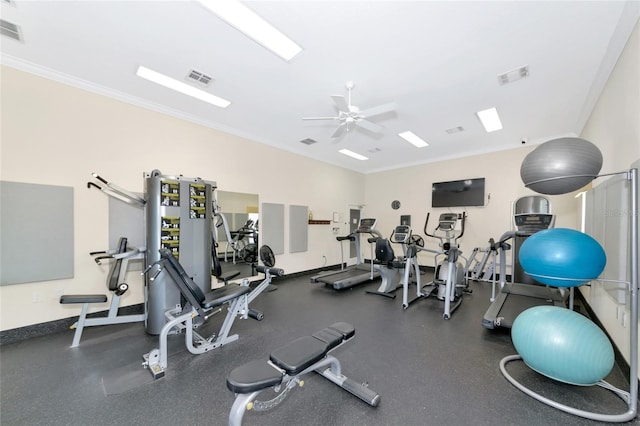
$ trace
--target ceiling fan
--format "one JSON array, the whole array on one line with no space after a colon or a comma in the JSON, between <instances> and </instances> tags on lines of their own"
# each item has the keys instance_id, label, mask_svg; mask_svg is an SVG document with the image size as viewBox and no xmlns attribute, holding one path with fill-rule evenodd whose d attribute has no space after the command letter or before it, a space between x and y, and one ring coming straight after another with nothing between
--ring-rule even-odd
<instances>
[{"instance_id":1,"label":"ceiling fan","mask_svg":"<svg viewBox=\"0 0 640 426\"><path fill-rule=\"evenodd\" d=\"M338 115L331 117L304 117L303 120L335 120L339 121L339 125L331 136L333 138L337 138L346 132L350 131L357 126L374 133L380 133L383 127L368 120L368 118L396 110L396 104L393 102L362 110L358 107L351 104L351 92L355 85L351 80L345 83L348 92L348 96L347 100L343 95L333 95L331 96L338 109Z\"/></svg>"}]
</instances>

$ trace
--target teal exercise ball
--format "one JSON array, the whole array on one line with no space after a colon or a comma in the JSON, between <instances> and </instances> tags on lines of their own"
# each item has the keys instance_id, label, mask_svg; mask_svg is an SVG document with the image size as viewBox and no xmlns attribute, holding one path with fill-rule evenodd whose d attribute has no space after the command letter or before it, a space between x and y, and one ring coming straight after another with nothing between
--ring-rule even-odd
<instances>
[{"instance_id":1,"label":"teal exercise ball","mask_svg":"<svg viewBox=\"0 0 640 426\"><path fill-rule=\"evenodd\" d=\"M553 195L568 193L580 189L596 177L600 171L603 163L603 157L598 147L592 143L583 139L571 137L563 137L546 142L538 146L526 156L522 163L520 172L523 183L532 190L539 193Z\"/></svg>"},{"instance_id":2,"label":"teal exercise ball","mask_svg":"<svg viewBox=\"0 0 640 426\"><path fill-rule=\"evenodd\" d=\"M570 287L582 285L597 278L602 272L606 264L606 254L600 244L593 238L587 234L572 229L562 228L553 228L540 231L526 238L519 249L519 261L524 271L541 283L556 287Z\"/></svg>"},{"instance_id":3,"label":"teal exercise ball","mask_svg":"<svg viewBox=\"0 0 640 426\"><path fill-rule=\"evenodd\" d=\"M543 375L564 383L587 386L592 385L605 378L614 366L614 351L611 343L603 331L587 318L571 310L553 306L537 306L523 311L514 321L511 332L514 346L526 365Z\"/></svg>"}]
</instances>

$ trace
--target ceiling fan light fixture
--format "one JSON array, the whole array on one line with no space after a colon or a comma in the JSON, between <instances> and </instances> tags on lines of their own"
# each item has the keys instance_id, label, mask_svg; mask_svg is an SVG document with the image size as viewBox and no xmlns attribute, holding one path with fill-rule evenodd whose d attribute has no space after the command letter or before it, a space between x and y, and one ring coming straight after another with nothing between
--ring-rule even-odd
<instances>
[{"instance_id":1,"label":"ceiling fan light fixture","mask_svg":"<svg viewBox=\"0 0 640 426\"><path fill-rule=\"evenodd\" d=\"M143 66L139 66L136 75L142 78L194 98L221 108L225 108L230 105L230 101L226 100L177 80Z\"/></svg>"},{"instance_id":2,"label":"ceiling fan light fixture","mask_svg":"<svg viewBox=\"0 0 640 426\"><path fill-rule=\"evenodd\" d=\"M368 160L368 157L366 157L360 154L354 152L347 149L340 149L342 150L337 151L342 154L353 158L361 161Z\"/></svg>"},{"instance_id":3,"label":"ceiling fan light fixture","mask_svg":"<svg viewBox=\"0 0 640 426\"><path fill-rule=\"evenodd\" d=\"M476 114L480 120L484 127L487 132L491 132L499 130L503 128L501 121L496 108L485 109L487 110L478 111Z\"/></svg>"},{"instance_id":4,"label":"ceiling fan light fixture","mask_svg":"<svg viewBox=\"0 0 640 426\"><path fill-rule=\"evenodd\" d=\"M408 142L419 148L428 146L428 143L410 131L407 131L400 133L397 135L404 139Z\"/></svg>"},{"instance_id":5,"label":"ceiling fan light fixture","mask_svg":"<svg viewBox=\"0 0 640 426\"><path fill-rule=\"evenodd\" d=\"M289 61L303 50L301 47L277 29L239 1L233 0L201 0L200 3L215 14L220 18L261 45L287 61Z\"/></svg>"}]
</instances>

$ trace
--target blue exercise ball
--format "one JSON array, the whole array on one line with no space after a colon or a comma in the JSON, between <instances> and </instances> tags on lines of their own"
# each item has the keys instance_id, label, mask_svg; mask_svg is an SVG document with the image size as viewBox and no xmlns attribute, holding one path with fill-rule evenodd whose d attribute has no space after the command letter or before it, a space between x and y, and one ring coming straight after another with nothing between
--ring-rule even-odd
<instances>
[{"instance_id":1,"label":"blue exercise ball","mask_svg":"<svg viewBox=\"0 0 640 426\"><path fill-rule=\"evenodd\" d=\"M566 137L545 142L537 147L525 157L522 163L520 172L522 180L527 187L539 193L552 195L568 193L582 188L597 176L602 166L603 158L599 148L592 143L583 139L571 137Z\"/></svg>"},{"instance_id":2,"label":"blue exercise ball","mask_svg":"<svg viewBox=\"0 0 640 426\"><path fill-rule=\"evenodd\" d=\"M535 233L525 239L520 248L519 255L519 261L524 271L541 283L556 287L569 287L578 286L597 278L602 272L606 264L606 255L604 250L598 242L589 235L576 230L564 228L552 228Z\"/></svg>"},{"instance_id":3,"label":"blue exercise ball","mask_svg":"<svg viewBox=\"0 0 640 426\"><path fill-rule=\"evenodd\" d=\"M543 375L562 382L577 385L592 385L605 378L614 366L614 351L611 343L603 331L587 318L571 310L553 306L537 306L523 311L514 321L511 332L514 346L525 363L532 369Z\"/></svg>"}]
</instances>

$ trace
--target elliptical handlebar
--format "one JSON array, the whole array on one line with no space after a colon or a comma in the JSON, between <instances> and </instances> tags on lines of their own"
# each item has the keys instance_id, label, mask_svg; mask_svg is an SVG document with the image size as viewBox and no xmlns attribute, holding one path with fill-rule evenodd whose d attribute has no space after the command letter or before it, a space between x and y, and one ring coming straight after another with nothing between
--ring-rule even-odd
<instances>
[{"instance_id":1,"label":"elliptical handlebar","mask_svg":"<svg viewBox=\"0 0 640 426\"><path fill-rule=\"evenodd\" d=\"M455 241L456 241L462 237L464 235L466 218L466 213L464 210L462 213L462 218L460 219L461 223L461 232L456 238L455 236Z\"/></svg>"},{"instance_id":2,"label":"elliptical handlebar","mask_svg":"<svg viewBox=\"0 0 640 426\"><path fill-rule=\"evenodd\" d=\"M439 239L441 238L437 236L429 233L428 230L427 226L429 221L430 213L431 212L427 212L427 214L424 226L424 234L430 237Z\"/></svg>"}]
</instances>

